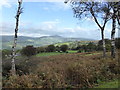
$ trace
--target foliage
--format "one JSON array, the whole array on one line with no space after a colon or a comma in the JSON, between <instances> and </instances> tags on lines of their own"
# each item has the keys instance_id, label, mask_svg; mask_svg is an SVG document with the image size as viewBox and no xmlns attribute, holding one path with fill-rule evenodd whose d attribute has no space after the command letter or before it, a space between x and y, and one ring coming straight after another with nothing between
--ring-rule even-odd
<instances>
[{"instance_id":1,"label":"foliage","mask_svg":"<svg viewBox=\"0 0 120 90\"><path fill-rule=\"evenodd\" d=\"M37 54L36 53L36 48L31 45L29 45L25 47L21 50L21 54L29 57L30 56Z\"/></svg>"},{"instance_id":2,"label":"foliage","mask_svg":"<svg viewBox=\"0 0 120 90\"><path fill-rule=\"evenodd\" d=\"M49 45L46 49L47 52L54 52L55 50L55 46L53 45Z\"/></svg>"},{"instance_id":3,"label":"foliage","mask_svg":"<svg viewBox=\"0 0 120 90\"><path fill-rule=\"evenodd\" d=\"M110 51L111 49L111 40L107 39L105 39L106 50ZM104 49L102 47L103 43L102 45L102 40L99 40L98 43L97 48L98 52L100 49L100 51Z\"/></svg>"},{"instance_id":4,"label":"foliage","mask_svg":"<svg viewBox=\"0 0 120 90\"><path fill-rule=\"evenodd\" d=\"M97 46L95 46L97 45L92 42L90 42L87 46L88 51L87 49L87 51L91 52L92 51L96 51Z\"/></svg>"},{"instance_id":5,"label":"foliage","mask_svg":"<svg viewBox=\"0 0 120 90\"><path fill-rule=\"evenodd\" d=\"M111 40L107 39L105 39L105 43L110 45L111 44ZM101 46L102 44L102 40L99 40L98 42L98 46L99 44Z\"/></svg>"},{"instance_id":6,"label":"foliage","mask_svg":"<svg viewBox=\"0 0 120 90\"><path fill-rule=\"evenodd\" d=\"M37 53L42 53L46 51L46 47L37 47L36 49Z\"/></svg>"},{"instance_id":7,"label":"foliage","mask_svg":"<svg viewBox=\"0 0 120 90\"><path fill-rule=\"evenodd\" d=\"M56 51L60 52L60 47L58 46L54 47L56 48L55 52Z\"/></svg>"},{"instance_id":8,"label":"foliage","mask_svg":"<svg viewBox=\"0 0 120 90\"><path fill-rule=\"evenodd\" d=\"M2 58L5 58L10 57L8 56L12 54L12 51L11 50L3 49L2 52Z\"/></svg>"},{"instance_id":9,"label":"foliage","mask_svg":"<svg viewBox=\"0 0 120 90\"><path fill-rule=\"evenodd\" d=\"M66 52L68 48L68 45L62 45L61 44L60 49L62 52Z\"/></svg>"}]
</instances>

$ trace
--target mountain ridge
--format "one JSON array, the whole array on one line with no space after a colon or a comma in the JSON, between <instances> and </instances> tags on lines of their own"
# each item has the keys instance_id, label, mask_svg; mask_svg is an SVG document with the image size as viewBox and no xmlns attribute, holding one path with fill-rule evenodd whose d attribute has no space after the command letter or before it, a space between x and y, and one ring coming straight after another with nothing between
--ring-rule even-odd
<instances>
[{"instance_id":1,"label":"mountain ridge","mask_svg":"<svg viewBox=\"0 0 120 90\"><path fill-rule=\"evenodd\" d=\"M93 39L79 38L72 38L64 37L56 35L52 36L48 36L38 37L32 37L22 36L18 36L17 45L16 49L17 47L17 49L21 49L21 48L26 46L27 45L34 45L35 47L44 46L57 43L60 43L72 41L95 41ZM2 47L1 49L11 49L13 42L14 36L12 35L7 36L9 35L3 35L1 36L0 37L2 38L2 42L1 41L0 43L2 43Z\"/></svg>"}]
</instances>

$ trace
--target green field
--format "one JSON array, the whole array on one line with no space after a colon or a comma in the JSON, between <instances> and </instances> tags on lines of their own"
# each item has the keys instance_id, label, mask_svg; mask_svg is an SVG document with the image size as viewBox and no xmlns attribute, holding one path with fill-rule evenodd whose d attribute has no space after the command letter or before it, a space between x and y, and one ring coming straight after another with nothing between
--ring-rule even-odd
<instances>
[{"instance_id":1,"label":"green field","mask_svg":"<svg viewBox=\"0 0 120 90\"><path fill-rule=\"evenodd\" d=\"M51 56L56 55L63 54L65 53L53 52L46 52L44 53L40 53L36 55L37 57L42 56Z\"/></svg>"},{"instance_id":2,"label":"green field","mask_svg":"<svg viewBox=\"0 0 120 90\"><path fill-rule=\"evenodd\" d=\"M42 56L52 56L56 55L65 54L65 52L43 52L45 53L40 53L36 55L37 57ZM77 53L77 50L68 50L68 53Z\"/></svg>"},{"instance_id":3,"label":"green field","mask_svg":"<svg viewBox=\"0 0 120 90\"><path fill-rule=\"evenodd\" d=\"M101 82L99 86L95 88L118 88L118 80L113 80L115 81L105 82Z\"/></svg>"}]
</instances>

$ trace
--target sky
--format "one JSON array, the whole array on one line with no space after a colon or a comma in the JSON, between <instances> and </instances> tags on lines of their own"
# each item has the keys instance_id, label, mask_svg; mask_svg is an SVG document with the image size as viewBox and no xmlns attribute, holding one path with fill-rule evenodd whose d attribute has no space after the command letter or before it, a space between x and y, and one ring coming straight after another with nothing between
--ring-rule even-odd
<instances>
[{"instance_id":1,"label":"sky","mask_svg":"<svg viewBox=\"0 0 120 90\"><path fill-rule=\"evenodd\" d=\"M95 39L100 40L101 38L101 33L98 26L96 24L93 20L94 19L84 17L82 20L75 18L72 10L69 4L64 4L64 1L60 0L60 2L53 1L49 2L48 0L45 0L45 2L36 0L37 1L32 1L26 0L28 1L23 0L23 5L22 3L23 11L23 12L20 17L19 28L18 35L21 36L37 37L48 36L58 35L59 36L65 37L84 38ZM10 0L2 0L0 4L0 13L1 11L0 18L0 31L1 31L0 35L14 35L15 21L15 17L18 5L16 1L14 0L12 0L16 2L10 2ZM109 22L106 27L105 30L105 38L110 38L111 32L111 23ZM116 36L118 35L118 29L117 31Z\"/></svg>"}]
</instances>

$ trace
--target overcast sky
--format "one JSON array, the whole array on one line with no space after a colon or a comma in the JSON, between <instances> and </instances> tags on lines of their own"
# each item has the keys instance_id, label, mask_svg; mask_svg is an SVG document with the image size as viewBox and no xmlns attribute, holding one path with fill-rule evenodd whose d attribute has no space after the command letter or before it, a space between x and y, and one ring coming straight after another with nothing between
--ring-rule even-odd
<instances>
[{"instance_id":1,"label":"overcast sky","mask_svg":"<svg viewBox=\"0 0 120 90\"><path fill-rule=\"evenodd\" d=\"M85 18L82 20L77 19L75 18L72 10L69 4L64 4L64 1L61 0L61 2L37 2L39 1L33 2L28 2L29 0L27 2L23 2L22 7L23 5L23 12L20 17L20 22L18 35L21 36L39 37L44 36L48 36L57 35L65 37L89 38L94 39L101 39L100 31L99 28L93 20L89 18ZM10 0L2 0L0 4L0 10L1 14L0 23L2 26L0 26L0 30L2 31L1 35L14 35L15 21L15 16L17 8L17 2L7 2ZM111 23L109 22L105 30L105 38L110 38L111 28ZM116 37L118 33L118 29L117 32Z\"/></svg>"}]
</instances>

